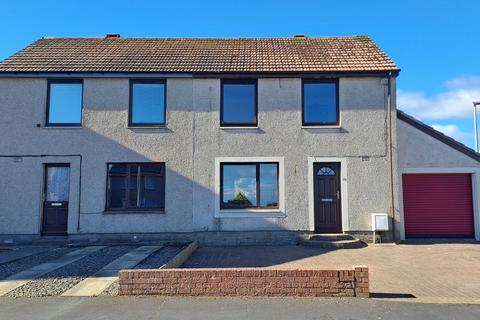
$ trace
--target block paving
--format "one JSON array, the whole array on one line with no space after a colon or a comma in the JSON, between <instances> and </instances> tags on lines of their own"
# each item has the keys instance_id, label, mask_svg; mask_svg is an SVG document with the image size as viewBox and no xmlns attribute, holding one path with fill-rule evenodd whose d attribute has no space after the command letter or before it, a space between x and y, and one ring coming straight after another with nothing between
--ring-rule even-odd
<instances>
[{"instance_id":1,"label":"block paving","mask_svg":"<svg viewBox=\"0 0 480 320\"><path fill-rule=\"evenodd\" d=\"M372 245L364 248L327 251L328 250L299 246L255 246L233 247L203 247L198 249L182 267L187 268L201 268L262 267L280 269L297 268L311 269L348 268L354 265L368 265L370 277L370 291L373 296L383 297L430 298L430 302L442 300L447 301L480 301L480 245L476 243L439 243L430 244Z\"/></svg>"}]
</instances>

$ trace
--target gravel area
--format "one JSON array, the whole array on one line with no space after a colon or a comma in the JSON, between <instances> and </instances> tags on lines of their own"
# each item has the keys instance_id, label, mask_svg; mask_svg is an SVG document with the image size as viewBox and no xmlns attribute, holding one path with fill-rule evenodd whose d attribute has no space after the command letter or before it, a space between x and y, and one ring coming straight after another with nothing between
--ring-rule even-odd
<instances>
[{"instance_id":1,"label":"gravel area","mask_svg":"<svg viewBox=\"0 0 480 320\"><path fill-rule=\"evenodd\" d=\"M185 247L163 247L152 254L138 264L134 269L154 269L159 268L171 259L181 251ZM101 293L100 296L117 296L118 294L119 284L118 280L117 280Z\"/></svg>"},{"instance_id":2,"label":"gravel area","mask_svg":"<svg viewBox=\"0 0 480 320\"><path fill-rule=\"evenodd\" d=\"M36 254L10 262L6 263L0 265L0 280L4 279L12 275L22 271L33 267L46 262L50 260L56 259L71 251L75 250L75 248L56 248Z\"/></svg>"},{"instance_id":3,"label":"gravel area","mask_svg":"<svg viewBox=\"0 0 480 320\"><path fill-rule=\"evenodd\" d=\"M17 298L18 297L28 297L51 296L59 295L74 286L106 265L129 251L135 248L131 246L115 246L102 249L66 266L51 272L38 279L33 280L22 286L8 293L6 296Z\"/></svg>"},{"instance_id":4,"label":"gravel area","mask_svg":"<svg viewBox=\"0 0 480 320\"><path fill-rule=\"evenodd\" d=\"M99 296L116 296L118 295L119 287L119 281L117 280L113 283L102 292Z\"/></svg>"}]
</instances>

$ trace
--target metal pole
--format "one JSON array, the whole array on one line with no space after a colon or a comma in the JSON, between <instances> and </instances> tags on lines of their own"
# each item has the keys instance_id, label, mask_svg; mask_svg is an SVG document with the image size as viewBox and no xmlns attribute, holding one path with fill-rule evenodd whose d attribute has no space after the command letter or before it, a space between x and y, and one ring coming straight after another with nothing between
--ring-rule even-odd
<instances>
[{"instance_id":1,"label":"metal pole","mask_svg":"<svg viewBox=\"0 0 480 320\"><path fill-rule=\"evenodd\" d=\"M477 106L480 105L480 102L473 102L474 110L474 125L475 143L475 148L476 152L479 152L479 143L478 132L477 115Z\"/></svg>"}]
</instances>

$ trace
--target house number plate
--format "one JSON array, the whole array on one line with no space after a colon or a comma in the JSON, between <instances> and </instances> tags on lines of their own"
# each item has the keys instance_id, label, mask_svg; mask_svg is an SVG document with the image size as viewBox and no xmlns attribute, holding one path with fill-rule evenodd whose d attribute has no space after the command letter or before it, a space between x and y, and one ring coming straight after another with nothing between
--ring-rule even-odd
<instances>
[{"instance_id":1,"label":"house number plate","mask_svg":"<svg viewBox=\"0 0 480 320\"><path fill-rule=\"evenodd\" d=\"M331 198L322 198L321 201L324 202L333 202L333 199Z\"/></svg>"}]
</instances>

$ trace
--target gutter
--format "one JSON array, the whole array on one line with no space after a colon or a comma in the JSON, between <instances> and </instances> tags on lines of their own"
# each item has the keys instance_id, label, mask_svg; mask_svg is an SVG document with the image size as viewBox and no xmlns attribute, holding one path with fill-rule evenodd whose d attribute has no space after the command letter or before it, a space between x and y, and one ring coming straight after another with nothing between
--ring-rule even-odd
<instances>
[{"instance_id":1,"label":"gutter","mask_svg":"<svg viewBox=\"0 0 480 320\"><path fill-rule=\"evenodd\" d=\"M4 72L0 71L0 78L46 78L50 79L61 78L63 79L68 78L131 78L146 79L169 78L191 78L193 77L192 73L177 73L155 72L95 72L97 71L89 72L90 71L80 72L59 71L51 72Z\"/></svg>"},{"instance_id":2,"label":"gutter","mask_svg":"<svg viewBox=\"0 0 480 320\"><path fill-rule=\"evenodd\" d=\"M397 76L401 70L397 69L392 71L387 70L357 71L306 71L275 71L235 72L124 72L102 71L8 71L0 71L0 78L93 78L137 78L141 79L172 78L227 78L231 79L284 78L328 78L351 77L368 77Z\"/></svg>"}]
</instances>

